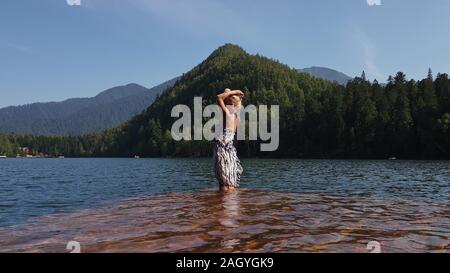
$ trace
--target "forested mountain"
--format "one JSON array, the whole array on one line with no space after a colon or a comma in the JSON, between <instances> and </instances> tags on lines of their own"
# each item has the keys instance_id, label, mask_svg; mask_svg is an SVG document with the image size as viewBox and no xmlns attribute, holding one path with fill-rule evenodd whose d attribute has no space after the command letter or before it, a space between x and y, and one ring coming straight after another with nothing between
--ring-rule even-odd
<instances>
[{"instance_id":1,"label":"forested mountain","mask_svg":"<svg viewBox=\"0 0 450 273\"><path fill-rule=\"evenodd\" d=\"M300 72L305 72L310 74L315 77L319 78L333 82L336 82L342 85L346 85L352 78L349 76L341 72L328 68L314 66L309 68L299 69Z\"/></svg>"},{"instance_id":2,"label":"forested mountain","mask_svg":"<svg viewBox=\"0 0 450 273\"><path fill-rule=\"evenodd\" d=\"M29 134L40 135L79 135L101 131L105 129L118 126L132 117L146 109L154 100L158 94L174 84L177 78L176 78L149 89L136 84L131 84L115 87L102 92L96 96L91 98L79 98L69 99L61 102L35 103L27 105L7 107L0 109L0 133L7 133Z\"/></svg>"},{"instance_id":3,"label":"forested mountain","mask_svg":"<svg viewBox=\"0 0 450 273\"><path fill-rule=\"evenodd\" d=\"M211 156L211 141L173 141L169 131L174 120L170 114L172 107L178 104L193 105L193 96L203 96L204 105L215 103L217 93L227 88L242 89L246 94L244 104L255 104L280 105L280 145L277 151L263 153L259 152L259 141L237 141L239 156L325 158L396 158L450 159L450 81L447 74L437 74L435 79L430 71L425 79L418 81L410 80L401 72L389 78L385 86L367 80L364 74L352 80L345 86L319 79L262 56L248 54L238 46L227 44L214 51L206 60L182 76L173 87L166 90L146 111L120 126L100 133L76 137L41 137L9 135L6 140L12 147L27 146L34 150L54 155L61 154L71 156Z\"/></svg>"}]
</instances>

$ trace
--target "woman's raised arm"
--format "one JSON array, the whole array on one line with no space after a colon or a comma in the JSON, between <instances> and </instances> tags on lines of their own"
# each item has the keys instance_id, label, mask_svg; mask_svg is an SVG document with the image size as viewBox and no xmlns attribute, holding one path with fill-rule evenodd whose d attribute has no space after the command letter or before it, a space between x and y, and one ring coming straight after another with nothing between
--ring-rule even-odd
<instances>
[{"instance_id":1,"label":"woman's raised arm","mask_svg":"<svg viewBox=\"0 0 450 273\"><path fill-rule=\"evenodd\" d=\"M228 109L225 105L225 99L229 97L234 95L241 96L241 97L245 95L244 94L241 90L237 90L227 91L227 89L222 93L218 95L217 96L217 101L222 110L227 114L229 114L229 110Z\"/></svg>"}]
</instances>

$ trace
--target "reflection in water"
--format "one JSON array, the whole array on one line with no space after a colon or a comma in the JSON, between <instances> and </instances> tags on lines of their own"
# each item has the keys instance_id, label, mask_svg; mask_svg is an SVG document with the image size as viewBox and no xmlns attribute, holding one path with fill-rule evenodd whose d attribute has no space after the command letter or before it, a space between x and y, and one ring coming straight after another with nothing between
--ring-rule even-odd
<instances>
[{"instance_id":1,"label":"reflection in water","mask_svg":"<svg viewBox=\"0 0 450 273\"><path fill-rule=\"evenodd\" d=\"M450 209L446 203L436 203L403 199L372 199L364 197L350 196L346 197L314 193L290 193L241 189L238 191L224 194L214 191L205 191L197 193L168 193L128 199L102 208L81 210L66 214L52 214L37 218L30 224L0 229L0 252L67 252L66 245L69 241L80 241L82 252L291 252L369 252L366 248L368 241L380 241L382 252L450 252Z\"/></svg>"},{"instance_id":2,"label":"reflection in water","mask_svg":"<svg viewBox=\"0 0 450 273\"><path fill-rule=\"evenodd\" d=\"M223 215L220 219L220 221L223 226L232 228L234 227L238 227L237 217L239 216L239 211L240 207L239 200L239 191L234 191L227 193L223 193L222 200L223 211Z\"/></svg>"},{"instance_id":3,"label":"reflection in water","mask_svg":"<svg viewBox=\"0 0 450 273\"><path fill-rule=\"evenodd\" d=\"M227 193L223 193L222 196L223 215L219 219L220 223L226 228L238 228L239 224L238 220L240 209L239 192L238 190ZM226 249L231 249L240 243L240 238L233 238L231 239L221 241L223 247Z\"/></svg>"}]
</instances>

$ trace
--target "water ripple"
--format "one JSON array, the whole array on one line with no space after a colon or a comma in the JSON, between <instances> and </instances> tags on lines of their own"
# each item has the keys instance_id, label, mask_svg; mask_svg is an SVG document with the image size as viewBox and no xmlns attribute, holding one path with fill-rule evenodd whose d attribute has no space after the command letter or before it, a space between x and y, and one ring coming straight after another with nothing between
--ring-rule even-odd
<instances>
[{"instance_id":1,"label":"water ripple","mask_svg":"<svg viewBox=\"0 0 450 273\"><path fill-rule=\"evenodd\" d=\"M65 252L65 244L71 240L79 241L84 252L236 252L367 252L366 246L369 241L377 240L380 244L382 252L450 252L450 228L449 207L442 204L425 204L404 200L399 202L360 197L343 197L326 194L305 194L242 189L225 195L214 191L203 191L199 193L168 193L127 199L103 208L81 210L73 213L46 215L35 220L32 224L17 226L0 230L0 250L8 252Z\"/></svg>"},{"instance_id":2,"label":"water ripple","mask_svg":"<svg viewBox=\"0 0 450 273\"><path fill-rule=\"evenodd\" d=\"M214 250L229 251L260 251L269 249L275 251L364 251L363 243L371 238L383 241L383 247L389 251L447 251L450 211L450 161L319 160L243 159L244 171L242 186L248 189L239 194L238 208L205 190L217 187L210 159L43 159L39 160L5 159L0 162L0 235L1 239L10 237L12 232L17 235L7 240L9 249L20 249L20 244L30 248L31 242L51 242L82 235L82 231L94 240L91 250L119 249L117 238L124 238L123 250L154 251L168 249L198 251ZM80 224L85 223L88 230L58 222L54 215L63 215L64 219ZM98 227L110 232L101 238L106 242L115 242L102 248L96 236ZM121 210L108 211L101 208L123 202ZM115 219L127 228L123 234L114 234L114 230L121 230L117 222L108 222ZM177 242L189 239L195 244L185 243L186 247L177 246ZM230 237L227 227L243 233ZM82 215L88 220L80 223L75 215ZM224 210L236 217L223 218ZM188 228L188 233L170 233ZM136 202L125 202L129 198L138 198ZM165 223L160 227L148 221ZM144 228L145 224L152 227L147 233ZM169 243L172 247L165 248L162 242ZM147 247L147 240L153 240L151 246ZM128 246L126 239L136 243ZM143 228L133 231L133 225ZM36 233L26 226L36 227ZM47 229L39 228L38 221ZM83 215L93 209L92 215ZM48 216L54 224L45 221ZM259 238L272 238L268 242ZM193 226L199 233L193 232Z\"/></svg>"}]
</instances>

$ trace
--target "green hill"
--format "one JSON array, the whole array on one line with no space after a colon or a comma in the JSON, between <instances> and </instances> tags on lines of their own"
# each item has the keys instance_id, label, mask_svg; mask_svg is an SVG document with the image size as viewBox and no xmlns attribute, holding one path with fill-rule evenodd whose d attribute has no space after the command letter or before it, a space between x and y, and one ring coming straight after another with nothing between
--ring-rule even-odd
<instances>
[{"instance_id":1,"label":"green hill","mask_svg":"<svg viewBox=\"0 0 450 273\"><path fill-rule=\"evenodd\" d=\"M193 105L193 96L202 96L204 105L215 103L217 93L227 88L242 89L246 94L244 104L265 104L270 105L277 104L281 106L280 120L282 121L281 132L287 132L290 127L300 126L305 106L305 93L319 92L332 88L331 84L325 81L314 78L305 73L299 73L294 69L267 58L248 54L238 46L227 44L217 49L203 62L181 77L179 81L148 108L144 114L135 117L122 127L122 131L119 142L121 147L116 147L119 154L126 155L140 154L145 155L208 155L210 151L210 143L205 141L187 142L172 142L168 131L175 119L170 116L172 107L178 104ZM257 154L257 143L249 142L241 145L241 152L251 155ZM281 139L280 143L288 144Z\"/></svg>"}]
</instances>

